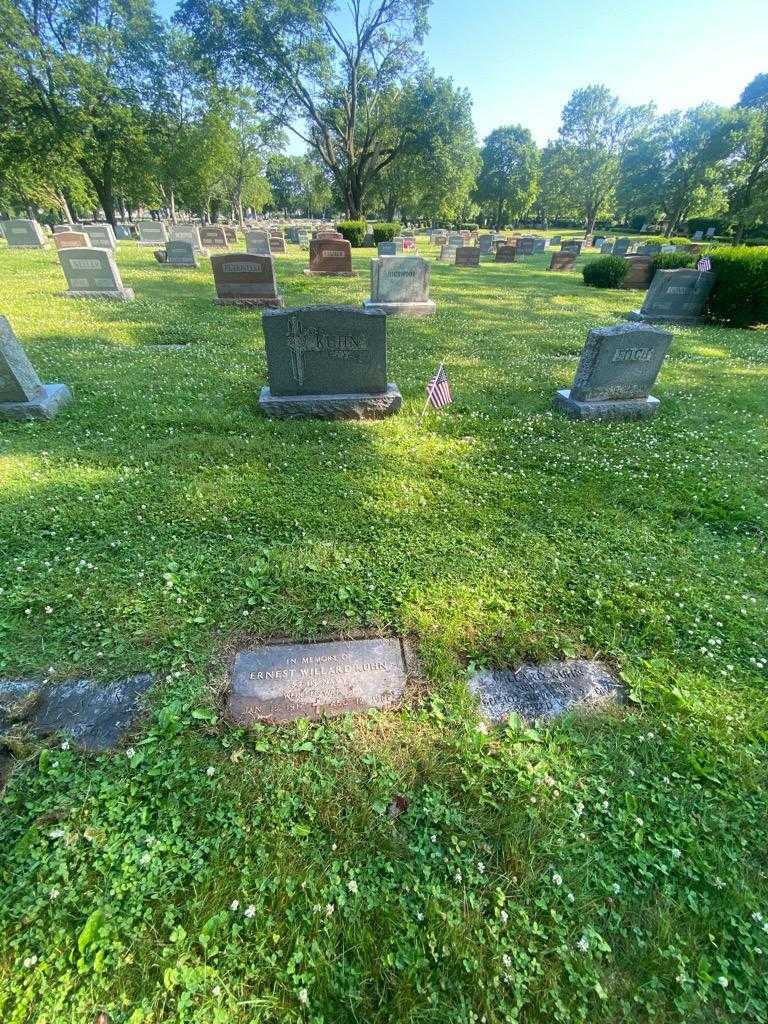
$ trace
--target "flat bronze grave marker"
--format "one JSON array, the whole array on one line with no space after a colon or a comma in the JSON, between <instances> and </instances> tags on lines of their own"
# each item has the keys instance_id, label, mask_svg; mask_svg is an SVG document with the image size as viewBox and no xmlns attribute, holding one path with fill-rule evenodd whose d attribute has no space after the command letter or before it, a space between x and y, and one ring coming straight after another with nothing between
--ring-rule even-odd
<instances>
[{"instance_id":1,"label":"flat bronze grave marker","mask_svg":"<svg viewBox=\"0 0 768 1024\"><path fill-rule=\"evenodd\" d=\"M407 672L400 640L388 638L303 644L271 645L237 653L231 673L232 685L227 704L227 717L237 725L248 726L260 721L286 722L301 718L316 719L350 713L363 713L372 708L384 709L398 706L403 696Z\"/></svg>"}]
</instances>

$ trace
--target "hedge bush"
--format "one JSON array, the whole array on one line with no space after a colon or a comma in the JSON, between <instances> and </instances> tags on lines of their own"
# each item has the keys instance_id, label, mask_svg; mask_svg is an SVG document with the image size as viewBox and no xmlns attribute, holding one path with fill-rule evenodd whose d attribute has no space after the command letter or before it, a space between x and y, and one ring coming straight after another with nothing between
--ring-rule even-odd
<instances>
[{"instance_id":1,"label":"hedge bush","mask_svg":"<svg viewBox=\"0 0 768 1024\"><path fill-rule=\"evenodd\" d=\"M352 247L361 247L369 226L365 221L350 221L337 222L336 228L342 235L345 239L349 241Z\"/></svg>"},{"instance_id":2,"label":"hedge bush","mask_svg":"<svg viewBox=\"0 0 768 1024\"><path fill-rule=\"evenodd\" d=\"M660 253L654 257L651 264L652 270L652 276L658 270L669 270L694 267L696 263L701 257L691 253Z\"/></svg>"},{"instance_id":3,"label":"hedge bush","mask_svg":"<svg viewBox=\"0 0 768 1024\"><path fill-rule=\"evenodd\" d=\"M668 238L664 236L644 235L638 241L642 244L658 244L663 245L667 244L678 245L686 245L690 244L691 239L681 236L673 236Z\"/></svg>"},{"instance_id":4,"label":"hedge bush","mask_svg":"<svg viewBox=\"0 0 768 1024\"><path fill-rule=\"evenodd\" d=\"M768 247L756 248L742 246L731 248L718 248L710 253L713 269L717 275L715 284L709 298L708 311L712 319L735 326L749 326L759 324L768 324Z\"/></svg>"},{"instance_id":5,"label":"hedge bush","mask_svg":"<svg viewBox=\"0 0 768 1024\"><path fill-rule=\"evenodd\" d=\"M610 255L606 255L590 261L583 267L583 278L586 285L601 288L617 288L621 286L628 271L628 262L622 257Z\"/></svg>"},{"instance_id":6,"label":"hedge bush","mask_svg":"<svg viewBox=\"0 0 768 1024\"><path fill-rule=\"evenodd\" d=\"M399 235L401 228L401 224L396 222L382 222L373 225L373 231L374 243L377 245L382 242L391 241L397 235Z\"/></svg>"}]
</instances>

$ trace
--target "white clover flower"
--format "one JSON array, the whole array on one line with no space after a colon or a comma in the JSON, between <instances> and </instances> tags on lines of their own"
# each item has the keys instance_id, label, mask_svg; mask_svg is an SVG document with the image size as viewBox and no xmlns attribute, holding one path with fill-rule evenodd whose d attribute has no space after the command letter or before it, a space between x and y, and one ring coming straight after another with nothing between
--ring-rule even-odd
<instances>
[{"instance_id":1,"label":"white clover flower","mask_svg":"<svg viewBox=\"0 0 768 1024\"><path fill-rule=\"evenodd\" d=\"M209 777L213 777L215 773L215 769L213 766L209 766L206 770L206 775Z\"/></svg>"},{"instance_id":2,"label":"white clover flower","mask_svg":"<svg viewBox=\"0 0 768 1024\"><path fill-rule=\"evenodd\" d=\"M729 980L724 976L720 976L717 980L718 984L724 989L728 988Z\"/></svg>"},{"instance_id":3,"label":"white clover flower","mask_svg":"<svg viewBox=\"0 0 768 1024\"><path fill-rule=\"evenodd\" d=\"M477 869L480 874L483 874L485 871L485 866L483 862L478 862L477 865Z\"/></svg>"},{"instance_id":4,"label":"white clover flower","mask_svg":"<svg viewBox=\"0 0 768 1024\"><path fill-rule=\"evenodd\" d=\"M28 969L36 965L38 961L38 957L36 955L32 955L25 958L23 962L24 969Z\"/></svg>"},{"instance_id":5,"label":"white clover flower","mask_svg":"<svg viewBox=\"0 0 768 1024\"><path fill-rule=\"evenodd\" d=\"M298 994L298 998L301 1005L307 1005L309 1000L308 990L305 988L301 988Z\"/></svg>"},{"instance_id":6,"label":"white clover flower","mask_svg":"<svg viewBox=\"0 0 768 1024\"><path fill-rule=\"evenodd\" d=\"M218 997L221 995L222 991L221 987L217 984L212 990L212 994L216 997Z\"/></svg>"},{"instance_id":7,"label":"white clover flower","mask_svg":"<svg viewBox=\"0 0 768 1024\"><path fill-rule=\"evenodd\" d=\"M244 916L249 919L253 918L256 914L256 910L255 905L249 905L244 912Z\"/></svg>"},{"instance_id":8,"label":"white clover flower","mask_svg":"<svg viewBox=\"0 0 768 1024\"><path fill-rule=\"evenodd\" d=\"M328 917L332 916L335 910L334 904L328 903L325 908L325 916Z\"/></svg>"},{"instance_id":9,"label":"white clover flower","mask_svg":"<svg viewBox=\"0 0 768 1024\"><path fill-rule=\"evenodd\" d=\"M49 838L56 840L62 838L65 834L65 830L58 828L60 829L55 829L48 833Z\"/></svg>"},{"instance_id":10,"label":"white clover flower","mask_svg":"<svg viewBox=\"0 0 768 1024\"><path fill-rule=\"evenodd\" d=\"M151 855L149 851L145 851L140 858L139 863L143 865L149 864L151 860Z\"/></svg>"},{"instance_id":11,"label":"white clover flower","mask_svg":"<svg viewBox=\"0 0 768 1024\"><path fill-rule=\"evenodd\" d=\"M508 913L502 909L499 916L502 924L506 925L508 921Z\"/></svg>"},{"instance_id":12,"label":"white clover flower","mask_svg":"<svg viewBox=\"0 0 768 1024\"><path fill-rule=\"evenodd\" d=\"M49 893L49 899L53 901L59 898L60 894L60 890L57 888L52 888Z\"/></svg>"},{"instance_id":13,"label":"white clover flower","mask_svg":"<svg viewBox=\"0 0 768 1024\"><path fill-rule=\"evenodd\" d=\"M512 961L509 955L505 953L502 956L502 962L507 969L512 965Z\"/></svg>"},{"instance_id":14,"label":"white clover flower","mask_svg":"<svg viewBox=\"0 0 768 1024\"><path fill-rule=\"evenodd\" d=\"M61 743L61 750L66 751L70 749L70 745L69 741L66 740Z\"/></svg>"},{"instance_id":15,"label":"white clover flower","mask_svg":"<svg viewBox=\"0 0 768 1024\"><path fill-rule=\"evenodd\" d=\"M436 834L432 834L430 838L430 840L434 845L437 841L437 837Z\"/></svg>"},{"instance_id":16,"label":"white clover flower","mask_svg":"<svg viewBox=\"0 0 768 1024\"><path fill-rule=\"evenodd\" d=\"M555 886L561 886L563 881L562 877L556 873L552 877L552 881Z\"/></svg>"},{"instance_id":17,"label":"white clover flower","mask_svg":"<svg viewBox=\"0 0 768 1024\"><path fill-rule=\"evenodd\" d=\"M231 902L230 906L230 910L234 912L238 910L240 905L238 899L237 901L236 899Z\"/></svg>"},{"instance_id":18,"label":"white clover flower","mask_svg":"<svg viewBox=\"0 0 768 1024\"><path fill-rule=\"evenodd\" d=\"M487 723L481 721L477 724L476 729L477 732L483 735L487 735L489 731Z\"/></svg>"},{"instance_id":19,"label":"white clover flower","mask_svg":"<svg viewBox=\"0 0 768 1024\"><path fill-rule=\"evenodd\" d=\"M125 751L126 757L130 759L134 757L136 753L135 749L132 747L130 747Z\"/></svg>"},{"instance_id":20,"label":"white clover flower","mask_svg":"<svg viewBox=\"0 0 768 1024\"><path fill-rule=\"evenodd\" d=\"M589 948L589 943L586 937L582 936L576 945L579 950L584 953L588 952Z\"/></svg>"},{"instance_id":21,"label":"white clover flower","mask_svg":"<svg viewBox=\"0 0 768 1024\"><path fill-rule=\"evenodd\" d=\"M351 893L356 894L358 891L358 885L355 879L351 878L347 883L347 887Z\"/></svg>"}]
</instances>

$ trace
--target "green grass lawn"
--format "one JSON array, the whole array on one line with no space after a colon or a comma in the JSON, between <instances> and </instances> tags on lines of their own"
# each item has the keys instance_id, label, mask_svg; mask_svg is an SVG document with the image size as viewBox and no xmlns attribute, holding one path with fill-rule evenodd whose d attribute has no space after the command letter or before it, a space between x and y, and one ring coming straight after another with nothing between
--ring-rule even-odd
<instances>
[{"instance_id":1,"label":"green grass lawn","mask_svg":"<svg viewBox=\"0 0 768 1024\"><path fill-rule=\"evenodd\" d=\"M69 383L76 400L52 423L0 424L0 674L111 679L142 670L157 674L150 717L130 749L93 758L68 749L23 750L0 804L0 1019L5 1024L89 1024L103 1008L113 1024L507 1024L765 1022L768 1017L768 629L768 332L679 328L657 384L661 415L646 424L572 423L551 413L552 394L570 383L588 328L614 323L642 301L637 292L587 290L578 273L548 273L549 254L473 270L433 265L434 318L388 321L390 375L405 396L401 415L381 422L276 422L260 417L255 406L266 372L259 313L214 306L211 270L161 270L149 250L123 243L117 261L135 302L66 301L56 253L0 251L1 307L44 380ZM421 676L401 711L243 733L219 721L228 658L236 647L276 636L307 640L361 634L405 635L420 658ZM597 656L618 668L632 698L625 708L540 728L483 729L465 689L467 670L563 656ZM356 252L357 279L305 279L306 256L293 247L276 265L286 304L363 302L372 250ZM421 418L425 383L443 359L455 394L453 407ZM409 803L395 820L386 811L396 793Z\"/></svg>"}]
</instances>

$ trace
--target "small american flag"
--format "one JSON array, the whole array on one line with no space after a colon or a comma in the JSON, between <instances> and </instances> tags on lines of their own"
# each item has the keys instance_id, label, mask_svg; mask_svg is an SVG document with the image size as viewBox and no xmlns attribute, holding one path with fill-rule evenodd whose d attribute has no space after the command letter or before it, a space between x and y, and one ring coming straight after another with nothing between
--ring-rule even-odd
<instances>
[{"instance_id":1,"label":"small american flag","mask_svg":"<svg viewBox=\"0 0 768 1024\"><path fill-rule=\"evenodd\" d=\"M712 270L712 266L710 258L708 256L704 256L698 261L697 266L697 271L703 271L708 272Z\"/></svg>"},{"instance_id":2,"label":"small american flag","mask_svg":"<svg viewBox=\"0 0 768 1024\"><path fill-rule=\"evenodd\" d=\"M433 408L438 409L452 403L452 397L448 378L442 363L426 387L427 404L430 404Z\"/></svg>"}]
</instances>

